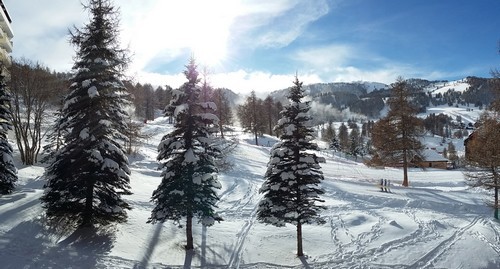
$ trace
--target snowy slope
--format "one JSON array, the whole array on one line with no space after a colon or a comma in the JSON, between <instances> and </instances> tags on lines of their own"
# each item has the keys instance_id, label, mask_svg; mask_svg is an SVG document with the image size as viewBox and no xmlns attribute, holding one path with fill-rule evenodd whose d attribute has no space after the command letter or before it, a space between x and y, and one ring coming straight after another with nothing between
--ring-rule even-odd
<instances>
[{"instance_id":1,"label":"snowy slope","mask_svg":"<svg viewBox=\"0 0 500 269\"><path fill-rule=\"evenodd\" d=\"M426 91L431 92L435 95L440 93L443 94L449 91L450 90L457 92L462 92L462 93L467 90L470 86L470 84L466 82L466 78L461 80L446 82L437 82L430 85L426 88Z\"/></svg>"},{"instance_id":2,"label":"snowy slope","mask_svg":"<svg viewBox=\"0 0 500 269\"><path fill-rule=\"evenodd\" d=\"M261 146L252 145L253 137L234 132L240 143L230 158L234 165L233 169L220 175L223 187L220 191L221 200L218 206L224 221L208 228L198 225L194 226L195 252L187 255L183 248L185 241L184 230L170 222L155 225L145 224L152 208L150 201L151 194L160 182L160 172L156 170L156 147L161 137L172 128L161 118L144 126L144 132L153 135L140 149L137 155L130 157L132 175L131 184L134 194L126 198L133 205L128 222L97 233L90 231L78 232L50 230L43 222L43 212L38 199L42 195L43 168L39 166L19 168L20 184L15 194L0 197L0 256L3 268L184 268L260 268L500 268L500 223L491 219L492 209L484 205L485 193L466 188L460 171L410 170L410 188L401 187L402 170L392 168L376 169L323 152L328 162L322 165L325 176L324 186L327 209L324 213L327 223L321 226L309 225L304 226L304 249L308 257L300 260L294 255L296 248L294 227L277 228L259 223L255 219L256 207L261 196L258 191L262 183L272 138L266 137L260 141ZM392 193L381 192L376 185L380 177L393 181Z\"/></svg>"},{"instance_id":3,"label":"snowy slope","mask_svg":"<svg viewBox=\"0 0 500 269\"><path fill-rule=\"evenodd\" d=\"M424 118L433 112L437 115L442 113L451 117L455 120L460 115L462 122L466 124L470 123L474 124L479 118L481 113L485 111L472 107L461 106L455 107L451 107L447 105L441 105L443 106L432 107L428 107L426 113L418 115L419 117Z\"/></svg>"}]
</instances>

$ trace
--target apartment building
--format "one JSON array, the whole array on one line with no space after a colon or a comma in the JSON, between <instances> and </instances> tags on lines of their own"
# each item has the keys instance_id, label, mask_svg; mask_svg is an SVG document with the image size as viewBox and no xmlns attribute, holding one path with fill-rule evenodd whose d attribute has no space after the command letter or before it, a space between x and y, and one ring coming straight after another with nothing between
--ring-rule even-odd
<instances>
[{"instance_id":1,"label":"apartment building","mask_svg":"<svg viewBox=\"0 0 500 269\"><path fill-rule=\"evenodd\" d=\"M11 26L12 21L8 12L2 0L0 0L0 8L1 6L0 13L0 62L5 66L10 66L11 62L11 58L10 54L12 51L13 45L12 40L13 36L13 32Z\"/></svg>"}]
</instances>

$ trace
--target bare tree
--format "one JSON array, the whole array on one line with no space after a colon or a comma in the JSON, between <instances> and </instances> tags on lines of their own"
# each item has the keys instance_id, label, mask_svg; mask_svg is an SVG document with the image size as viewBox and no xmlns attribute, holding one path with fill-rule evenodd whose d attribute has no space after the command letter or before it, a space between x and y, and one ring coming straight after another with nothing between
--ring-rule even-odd
<instances>
[{"instance_id":1,"label":"bare tree","mask_svg":"<svg viewBox=\"0 0 500 269\"><path fill-rule=\"evenodd\" d=\"M408 167L411 162L415 160L421 159L421 151L423 147L419 139L423 130L423 121L416 117L417 110L411 103L411 97L405 81L400 77L396 83L392 85L392 95L388 102L390 109L386 117L381 119L374 125L372 141L377 154L378 160L385 164L398 165L402 165L404 173L403 182L403 186L409 186L408 175Z\"/></svg>"},{"instance_id":2,"label":"bare tree","mask_svg":"<svg viewBox=\"0 0 500 269\"><path fill-rule=\"evenodd\" d=\"M467 169L464 173L471 186L484 188L489 190L493 190L494 197L492 206L495 208L495 218L499 219L499 210L500 206L499 201L500 179L500 85L499 81L500 75L497 70L493 74L495 78L492 89L497 96L490 106L490 110L482 114L479 122L480 126L466 140L466 153Z\"/></svg>"},{"instance_id":3,"label":"bare tree","mask_svg":"<svg viewBox=\"0 0 500 269\"><path fill-rule=\"evenodd\" d=\"M228 125L232 125L233 123L233 118L231 106L229 101L226 95L224 90L220 88L216 89L215 89L213 93L214 101L217 107L216 114L219 119L219 130L222 138L224 138L224 128Z\"/></svg>"},{"instance_id":4,"label":"bare tree","mask_svg":"<svg viewBox=\"0 0 500 269\"><path fill-rule=\"evenodd\" d=\"M63 93L55 91L59 88L57 85L60 81L45 67L38 63L34 63L25 59L15 60L10 68L11 79L9 84L12 95L12 122L16 137L16 142L21 155L21 160L24 164L31 165L37 162L37 158L41 148L41 144L44 134L42 127L42 123L47 117L47 110L55 96L61 96Z\"/></svg>"},{"instance_id":5,"label":"bare tree","mask_svg":"<svg viewBox=\"0 0 500 269\"><path fill-rule=\"evenodd\" d=\"M255 95L255 91L252 91L250 95L247 98L244 104L238 106L237 113L239 119L242 126L245 131L250 132L255 135L255 142L258 146L258 136L261 136L264 132L266 128L266 121L261 112L263 104L262 106L263 101Z\"/></svg>"}]
</instances>

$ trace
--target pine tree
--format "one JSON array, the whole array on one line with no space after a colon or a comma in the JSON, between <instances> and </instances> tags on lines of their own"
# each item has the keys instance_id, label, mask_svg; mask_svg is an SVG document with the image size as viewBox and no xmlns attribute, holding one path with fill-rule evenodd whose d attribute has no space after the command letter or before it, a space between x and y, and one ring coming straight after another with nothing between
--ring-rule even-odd
<instances>
[{"instance_id":1,"label":"pine tree","mask_svg":"<svg viewBox=\"0 0 500 269\"><path fill-rule=\"evenodd\" d=\"M280 227L290 224L297 226L297 256L303 256L302 237L302 225L316 223L320 224L326 222L318 213L326 207L317 204L324 202L319 196L325 192L318 186L324 178L319 163L325 160L309 151L318 149L317 144L312 143L314 131L311 126L310 118L307 114L310 108L309 102L301 102L304 95L302 84L296 76L294 84L288 95L290 102L281 113L282 117L275 128L281 130L280 141L273 146L265 177L265 181L259 192L265 194L258 206L257 218L262 222Z\"/></svg>"},{"instance_id":2,"label":"pine tree","mask_svg":"<svg viewBox=\"0 0 500 269\"><path fill-rule=\"evenodd\" d=\"M325 129L323 130L322 135L322 140L330 143L337 137L336 132L332 123L333 122L328 122L328 123Z\"/></svg>"},{"instance_id":3,"label":"pine tree","mask_svg":"<svg viewBox=\"0 0 500 269\"><path fill-rule=\"evenodd\" d=\"M160 167L162 171L162 182L153 193L152 200L155 205L148 222L153 223L169 220L179 223L182 218L186 218L186 235L187 239L186 250L194 249L192 230L193 217L199 218L203 225L210 226L216 221L222 220L214 210L219 199L215 190L222 188L217 178L218 169L215 162L219 152L217 148L212 145L211 126L217 125L218 119L212 112L216 109L214 102L200 102L200 91L197 67L195 61L191 59L184 72L188 81L180 88L166 112L167 116L172 115L175 119L174 130L163 137L158 147L159 153L157 159L161 162Z\"/></svg>"},{"instance_id":4,"label":"pine tree","mask_svg":"<svg viewBox=\"0 0 500 269\"><path fill-rule=\"evenodd\" d=\"M452 141L448 143L447 154L447 158L455 164L458 160L458 158L456 148Z\"/></svg>"},{"instance_id":5,"label":"pine tree","mask_svg":"<svg viewBox=\"0 0 500 269\"><path fill-rule=\"evenodd\" d=\"M341 151L346 152L348 152L349 148L349 132L347 127L343 122L339 128L338 137L338 139Z\"/></svg>"},{"instance_id":6,"label":"pine tree","mask_svg":"<svg viewBox=\"0 0 500 269\"><path fill-rule=\"evenodd\" d=\"M129 204L120 196L130 194L129 177L130 173L128 160L122 145L126 138L128 115L124 109L129 103L130 96L120 78L128 62L126 51L119 49L118 38L118 25L117 12L110 0L91 0L85 8L91 13L91 21L81 30L76 28L71 33L71 43L77 47L77 56L73 67L75 74L71 81L70 92L66 97L62 111L63 119L60 127L69 131L64 138L64 143L46 170L45 192L41 199L49 218L63 218L75 220L82 226L92 226L96 224L106 224L125 221L127 216L126 210L130 209Z\"/></svg>"},{"instance_id":7,"label":"pine tree","mask_svg":"<svg viewBox=\"0 0 500 269\"><path fill-rule=\"evenodd\" d=\"M62 146L64 142L64 137L68 134L67 130L63 129L61 126L64 120L62 112L62 106L54 114L56 120L46 138L46 145L42 148L45 155L41 161L43 163L49 163L52 161L56 154ZM64 103L64 99L61 99L62 103Z\"/></svg>"},{"instance_id":8,"label":"pine tree","mask_svg":"<svg viewBox=\"0 0 500 269\"><path fill-rule=\"evenodd\" d=\"M362 154L362 144L360 136L359 129L356 125L355 127L351 129L351 131L349 135L349 149L348 153L353 156L357 159L357 155L358 156Z\"/></svg>"},{"instance_id":9,"label":"pine tree","mask_svg":"<svg viewBox=\"0 0 500 269\"><path fill-rule=\"evenodd\" d=\"M15 188L15 184L17 180L17 173L12 156L13 150L8 141L8 131L12 129L12 122L10 106L11 97L5 84L3 74L0 74L0 194L11 194ZM0 70L4 70L1 66Z\"/></svg>"},{"instance_id":10,"label":"pine tree","mask_svg":"<svg viewBox=\"0 0 500 269\"><path fill-rule=\"evenodd\" d=\"M419 139L423 131L423 121L416 117L417 110L410 102L411 98L407 84L401 77L392 87L391 97L388 102L389 104L389 111L386 117L382 118L374 125L372 135L372 141L378 157L384 163L392 165L397 164L402 164L403 168L403 186L409 186L408 173L408 166L414 160L422 159L421 154L423 147Z\"/></svg>"}]
</instances>

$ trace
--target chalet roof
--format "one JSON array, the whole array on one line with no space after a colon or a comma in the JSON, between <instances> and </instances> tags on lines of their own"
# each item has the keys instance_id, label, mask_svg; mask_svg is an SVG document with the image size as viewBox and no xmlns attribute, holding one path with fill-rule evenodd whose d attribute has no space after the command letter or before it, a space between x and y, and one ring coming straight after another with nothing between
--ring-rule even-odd
<instances>
[{"instance_id":1,"label":"chalet roof","mask_svg":"<svg viewBox=\"0 0 500 269\"><path fill-rule=\"evenodd\" d=\"M422 152L422 156L424 160L424 161L433 162L447 162L448 160L448 159L444 157L436 151L432 149L424 149Z\"/></svg>"}]
</instances>

